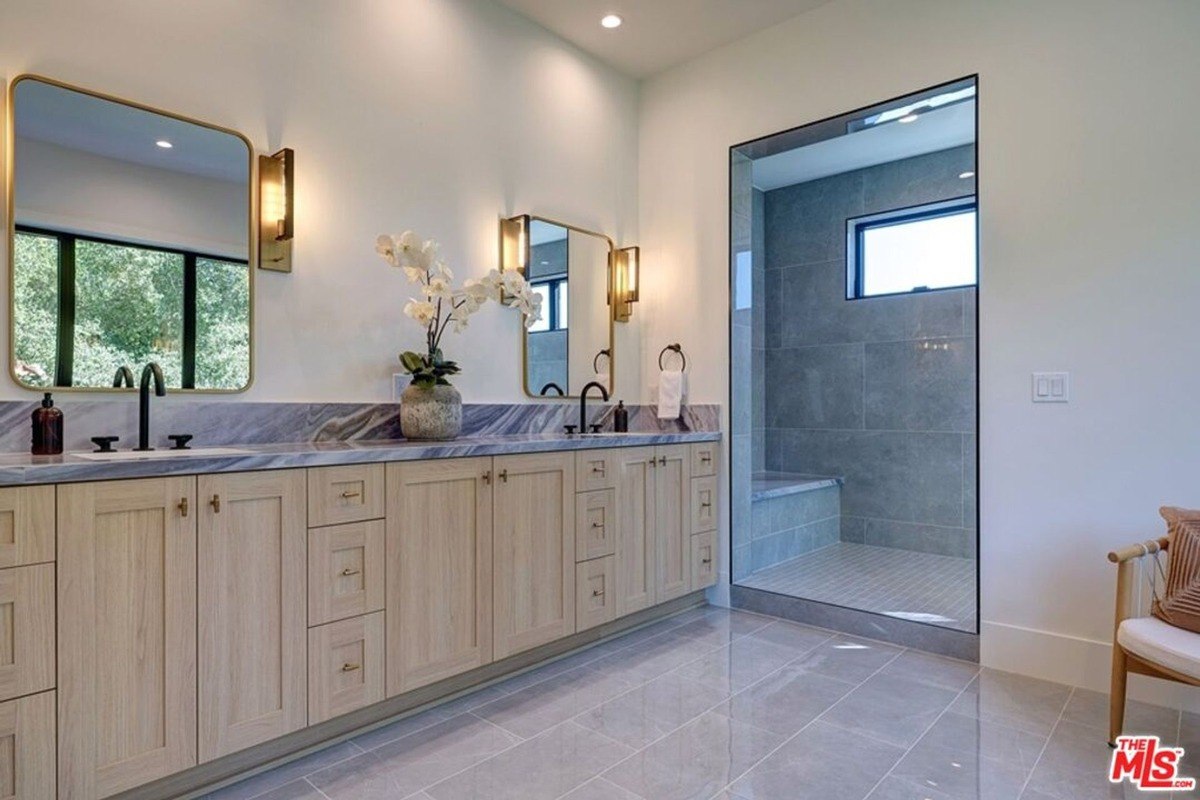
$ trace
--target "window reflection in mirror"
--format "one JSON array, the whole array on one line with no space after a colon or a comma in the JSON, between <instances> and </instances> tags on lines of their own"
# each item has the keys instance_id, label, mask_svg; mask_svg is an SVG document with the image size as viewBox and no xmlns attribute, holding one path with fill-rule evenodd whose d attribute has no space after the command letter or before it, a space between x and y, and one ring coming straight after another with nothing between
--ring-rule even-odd
<instances>
[{"instance_id":1,"label":"window reflection in mirror","mask_svg":"<svg viewBox=\"0 0 1200 800\"><path fill-rule=\"evenodd\" d=\"M111 388L115 371L125 365L137 372L148 360L161 364L169 386L179 389L238 391L250 383L251 281L249 242L249 144L240 135L33 78L19 78L12 87L14 136L12 172L14 207L11 255L12 281L12 372L27 387Z\"/></svg>"}]
</instances>

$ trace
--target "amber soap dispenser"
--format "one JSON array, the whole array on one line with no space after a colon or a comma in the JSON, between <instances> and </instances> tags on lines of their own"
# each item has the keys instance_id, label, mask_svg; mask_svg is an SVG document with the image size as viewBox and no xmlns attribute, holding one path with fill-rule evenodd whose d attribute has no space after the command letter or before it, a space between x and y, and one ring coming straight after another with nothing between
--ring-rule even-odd
<instances>
[{"instance_id":1,"label":"amber soap dispenser","mask_svg":"<svg viewBox=\"0 0 1200 800\"><path fill-rule=\"evenodd\" d=\"M47 392L44 396L41 406L32 412L32 446L31 451L33 455L54 455L63 453L63 412L54 406L51 393Z\"/></svg>"}]
</instances>

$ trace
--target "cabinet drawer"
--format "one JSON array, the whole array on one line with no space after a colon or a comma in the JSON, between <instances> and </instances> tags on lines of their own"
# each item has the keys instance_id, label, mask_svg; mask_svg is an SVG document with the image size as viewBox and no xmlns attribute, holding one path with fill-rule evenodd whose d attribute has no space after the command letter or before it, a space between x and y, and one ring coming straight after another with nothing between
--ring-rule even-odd
<instances>
[{"instance_id":1,"label":"cabinet drawer","mask_svg":"<svg viewBox=\"0 0 1200 800\"><path fill-rule=\"evenodd\" d=\"M616 617L615 608L616 594L614 585L615 569L615 559L612 555L580 563L576 568L576 630L581 631L612 620Z\"/></svg>"},{"instance_id":2,"label":"cabinet drawer","mask_svg":"<svg viewBox=\"0 0 1200 800\"><path fill-rule=\"evenodd\" d=\"M711 531L691 535L691 565L692 569L691 580L691 590L695 591L713 585L716 581L716 533Z\"/></svg>"},{"instance_id":3,"label":"cabinet drawer","mask_svg":"<svg viewBox=\"0 0 1200 800\"><path fill-rule=\"evenodd\" d=\"M717 480L715 476L699 478L693 478L691 482L691 530L693 534L716 529L717 525Z\"/></svg>"},{"instance_id":4,"label":"cabinet drawer","mask_svg":"<svg viewBox=\"0 0 1200 800\"><path fill-rule=\"evenodd\" d=\"M580 493L576 497L576 561L583 561L614 554L617 525L616 520L615 490L609 489Z\"/></svg>"},{"instance_id":5,"label":"cabinet drawer","mask_svg":"<svg viewBox=\"0 0 1200 800\"><path fill-rule=\"evenodd\" d=\"M576 490L581 492L602 489L611 489L616 487L616 467L613 451L609 450L588 450L575 453L576 463Z\"/></svg>"},{"instance_id":6,"label":"cabinet drawer","mask_svg":"<svg viewBox=\"0 0 1200 800\"><path fill-rule=\"evenodd\" d=\"M381 518L385 515L384 464L365 464L330 467L312 468L308 469L308 527L316 527Z\"/></svg>"},{"instance_id":7,"label":"cabinet drawer","mask_svg":"<svg viewBox=\"0 0 1200 800\"><path fill-rule=\"evenodd\" d=\"M312 725L385 699L384 634L384 612L370 614L327 624L309 630L308 688L309 702L308 723Z\"/></svg>"},{"instance_id":8,"label":"cabinet drawer","mask_svg":"<svg viewBox=\"0 0 1200 800\"><path fill-rule=\"evenodd\" d=\"M51 688L55 685L55 580L53 564L38 565L0 570L0 700L7 699Z\"/></svg>"},{"instance_id":9,"label":"cabinet drawer","mask_svg":"<svg viewBox=\"0 0 1200 800\"><path fill-rule=\"evenodd\" d=\"M54 691L0 703L0 797L4 800L53 800L56 796L56 704Z\"/></svg>"},{"instance_id":10,"label":"cabinet drawer","mask_svg":"<svg viewBox=\"0 0 1200 800\"><path fill-rule=\"evenodd\" d=\"M715 476L718 471L718 463L720 442L705 442L691 445L691 473L693 477Z\"/></svg>"},{"instance_id":11,"label":"cabinet drawer","mask_svg":"<svg viewBox=\"0 0 1200 800\"><path fill-rule=\"evenodd\" d=\"M53 561L55 557L55 486L50 486L0 488L0 568Z\"/></svg>"},{"instance_id":12,"label":"cabinet drawer","mask_svg":"<svg viewBox=\"0 0 1200 800\"><path fill-rule=\"evenodd\" d=\"M385 600L385 562L384 557L385 523L381 520L310 529L308 535L308 626L314 626L383 609Z\"/></svg>"}]
</instances>

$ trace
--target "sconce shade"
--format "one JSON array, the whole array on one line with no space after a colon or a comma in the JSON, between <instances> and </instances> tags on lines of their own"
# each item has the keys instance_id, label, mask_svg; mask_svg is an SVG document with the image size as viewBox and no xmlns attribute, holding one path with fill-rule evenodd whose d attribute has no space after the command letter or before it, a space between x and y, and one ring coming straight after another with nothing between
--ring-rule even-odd
<instances>
[{"instance_id":1,"label":"sconce shade","mask_svg":"<svg viewBox=\"0 0 1200 800\"><path fill-rule=\"evenodd\" d=\"M524 276L529 259L529 215L522 215L501 220L500 226L501 242L501 271L516 271Z\"/></svg>"},{"instance_id":2,"label":"sconce shade","mask_svg":"<svg viewBox=\"0 0 1200 800\"><path fill-rule=\"evenodd\" d=\"M285 148L270 156L259 156L259 268L283 272L292 272L292 240L294 236L294 152Z\"/></svg>"},{"instance_id":3,"label":"sconce shade","mask_svg":"<svg viewBox=\"0 0 1200 800\"><path fill-rule=\"evenodd\" d=\"M615 320L624 322L629 320L632 314L632 304L637 302L639 294L640 248L633 246L617 250L614 257L612 284L613 288L613 312Z\"/></svg>"}]
</instances>

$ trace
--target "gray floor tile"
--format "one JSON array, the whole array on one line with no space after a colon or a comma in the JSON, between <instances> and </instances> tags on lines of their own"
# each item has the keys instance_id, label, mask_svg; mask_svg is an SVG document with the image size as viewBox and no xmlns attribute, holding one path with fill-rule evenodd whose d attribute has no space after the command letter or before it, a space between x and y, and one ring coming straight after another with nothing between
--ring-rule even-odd
<instances>
[{"instance_id":1,"label":"gray floor tile","mask_svg":"<svg viewBox=\"0 0 1200 800\"><path fill-rule=\"evenodd\" d=\"M309 780L332 800L370 800L408 796L517 744L521 739L490 723L468 714L464 714L384 745L369 752L308 776Z\"/></svg>"},{"instance_id":2,"label":"gray floor tile","mask_svg":"<svg viewBox=\"0 0 1200 800\"><path fill-rule=\"evenodd\" d=\"M919 683L908 678L879 674L867 680L821 716L822 721L904 748L911 747L935 721L956 697L955 691Z\"/></svg>"},{"instance_id":3,"label":"gray floor tile","mask_svg":"<svg viewBox=\"0 0 1200 800\"><path fill-rule=\"evenodd\" d=\"M872 792L866 800L958 800L934 788L916 784L889 774Z\"/></svg>"},{"instance_id":4,"label":"gray floor tile","mask_svg":"<svg viewBox=\"0 0 1200 800\"><path fill-rule=\"evenodd\" d=\"M669 673L580 715L575 719L579 724L635 748L640 748L667 734L708 710L721 701L727 694L698 685L695 681L675 673Z\"/></svg>"},{"instance_id":5,"label":"gray floor tile","mask_svg":"<svg viewBox=\"0 0 1200 800\"><path fill-rule=\"evenodd\" d=\"M714 644L712 639L683 636L669 632L661 636L645 641L626 651L620 652L592 663L590 667L607 675L620 678L631 683L644 683L716 650L720 645Z\"/></svg>"},{"instance_id":6,"label":"gray floor tile","mask_svg":"<svg viewBox=\"0 0 1200 800\"><path fill-rule=\"evenodd\" d=\"M630 754L634 750L569 721L428 788L427 792L436 800L553 800L583 784Z\"/></svg>"},{"instance_id":7,"label":"gray floor tile","mask_svg":"<svg viewBox=\"0 0 1200 800\"><path fill-rule=\"evenodd\" d=\"M364 750L370 750L426 728L450 718L441 707L436 707L427 711L401 719L397 721L359 735L351 739L352 743Z\"/></svg>"},{"instance_id":8,"label":"gray floor tile","mask_svg":"<svg viewBox=\"0 0 1200 800\"><path fill-rule=\"evenodd\" d=\"M603 778L595 778L563 796L562 800L645 800L645 799Z\"/></svg>"},{"instance_id":9,"label":"gray floor tile","mask_svg":"<svg viewBox=\"0 0 1200 800\"><path fill-rule=\"evenodd\" d=\"M604 774L605 778L646 798L657 800L700 800L710 798L782 743L785 737L728 718L715 713L708 713L617 765Z\"/></svg>"},{"instance_id":10,"label":"gray floor tile","mask_svg":"<svg viewBox=\"0 0 1200 800\"><path fill-rule=\"evenodd\" d=\"M1070 687L1029 677L984 668L951 707L951 711L978 719L994 722L1042 735L1048 735L1060 715L1070 695Z\"/></svg>"},{"instance_id":11,"label":"gray floor tile","mask_svg":"<svg viewBox=\"0 0 1200 800\"><path fill-rule=\"evenodd\" d=\"M1153 705L1133 700L1127 700L1126 707L1124 732L1128 734L1157 734L1164 742L1175 743L1179 729L1180 715L1178 710ZM1102 729L1107 734L1109 723L1109 698L1107 694L1084 689L1076 688L1063 713L1064 720Z\"/></svg>"},{"instance_id":12,"label":"gray floor tile","mask_svg":"<svg viewBox=\"0 0 1200 800\"><path fill-rule=\"evenodd\" d=\"M1106 734L1099 729L1070 722L1062 722L1056 726L1043 754L1031 776L1027 788L1059 800L1100 800L1104 798L1144 798L1156 795L1139 792L1128 782L1113 784L1107 779L1112 750L1106 745Z\"/></svg>"},{"instance_id":13,"label":"gray floor tile","mask_svg":"<svg viewBox=\"0 0 1200 800\"><path fill-rule=\"evenodd\" d=\"M907 650L883 669L880 674L902 676L923 683L957 691L964 689L979 672L980 667L976 664L943 657L914 650Z\"/></svg>"},{"instance_id":14,"label":"gray floor tile","mask_svg":"<svg viewBox=\"0 0 1200 800\"><path fill-rule=\"evenodd\" d=\"M302 779L284 785L268 792L255 796L254 800L324 800L324 796L311 784Z\"/></svg>"},{"instance_id":15,"label":"gray floor tile","mask_svg":"<svg viewBox=\"0 0 1200 800\"><path fill-rule=\"evenodd\" d=\"M893 645L847 636L836 636L793 663L807 670L850 682L858 683L865 680L901 653L902 649Z\"/></svg>"},{"instance_id":16,"label":"gray floor tile","mask_svg":"<svg viewBox=\"0 0 1200 800\"><path fill-rule=\"evenodd\" d=\"M291 783L313 772L359 755L363 751L358 747L349 743L341 743L324 749L299 759L289 762L274 769L256 775L207 795L205 800L246 800Z\"/></svg>"},{"instance_id":17,"label":"gray floor tile","mask_svg":"<svg viewBox=\"0 0 1200 800\"><path fill-rule=\"evenodd\" d=\"M912 748L892 771L891 775L916 786L934 787L955 800L1018 800L1028 777L1028 770L1006 761L982 757L979 753L957 748L950 750L924 740Z\"/></svg>"},{"instance_id":18,"label":"gray floor tile","mask_svg":"<svg viewBox=\"0 0 1200 800\"><path fill-rule=\"evenodd\" d=\"M863 800L903 754L904 750L819 721L812 724L730 786L736 797L753 800Z\"/></svg>"},{"instance_id":19,"label":"gray floor tile","mask_svg":"<svg viewBox=\"0 0 1200 800\"><path fill-rule=\"evenodd\" d=\"M925 745L935 747L957 755L967 756L972 755L1013 765L1028 777L1047 742L1048 737L953 713L947 712L939 718L921 740L918 746Z\"/></svg>"},{"instance_id":20,"label":"gray floor tile","mask_svg":"<svg viewBox=\"0 0 1200 800\"><path fill-rule=\"evenodd\" d=\"M716 708L716 712L763 729L789 736L795 733L832 706L854 689L853 684L791 666L786 666L772 675L740 692Z\"/></svg>"},{"instance_id":21,"label":"gray floor tile","mask_svg":"<svg viewBox=\"0 0 1200 800\"><path fill-rule=\"evenodd\" d=\"M637 686L639 682L611 671L581 667L503 697L476 709L473 713L523 738L530 738L554 726L603 703Z\"/></svg>"},{"instance_id":22,"label":"gray floor tile","mask_svg":"<svg viewBox=\"0 0 1200 800\"><path fill-rule=\"evenodd\" d=\"M776 621L748 635L749 639L764 641L792 649L799 655L808 652L831 639L833 635L828 631L821 629L785 621Z\"/></svg>"},{"instance_id":23,"label":"gray floor tile","mask_svg":"<svg viewBox=\"0 0 1200 800\"><path fill-rule=\"evenodd\" d=\"M733 642L729 645L699 658L679 668L677 673L719 693L734 693L749 686L792 661L796 656L794 649L759 640L744 638Z\"/></svg>"}]
</instances>

